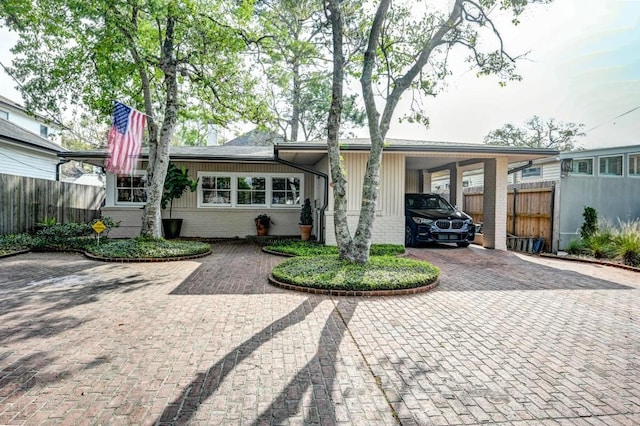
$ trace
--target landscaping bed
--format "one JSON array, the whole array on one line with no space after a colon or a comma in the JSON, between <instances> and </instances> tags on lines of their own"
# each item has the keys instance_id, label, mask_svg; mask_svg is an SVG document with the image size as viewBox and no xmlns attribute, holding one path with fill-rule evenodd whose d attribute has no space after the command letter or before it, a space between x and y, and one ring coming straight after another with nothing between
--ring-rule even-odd
<instances>
[{"instance_id":1,"label":"landscaping bed","mask_svg":"<svg viewBox=\"0 0 640 426\"><path fill-rule=\"evenodd\" d=\"M404 247L390 244L371 246L371 258L366 264L361 264L339 259L336 247L300 241L282 241L264 248L268 251L293 257L284 261L273 269L271 281L277 285L296 290L312 289L323 290L335 295L373 295L402 294L408 290L423 288L431 288L437 281L440 269L426 262L396 256L404 252Z\"/></svg>"}]
</instances>

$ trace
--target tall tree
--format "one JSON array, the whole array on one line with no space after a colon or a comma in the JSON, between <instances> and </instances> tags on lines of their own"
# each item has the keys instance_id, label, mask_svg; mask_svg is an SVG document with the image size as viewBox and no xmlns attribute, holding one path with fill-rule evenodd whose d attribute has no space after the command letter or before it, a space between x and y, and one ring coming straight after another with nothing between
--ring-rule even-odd
<instances>
[{"instance_id":1,"label":"tall tree","mask_svg":"<svg viewBox=\"0 0 640 426\"><path fill-rule=\"evenodd\" d=\"M0 20L21 36L13 51L15 57L11 73L21 84L21 89L28 105L35 110L59 111L63 105L80 104L102 116L110 114L113 100L123 101L147 114L149 155L147 174L147 200L142 217L142 235L161 237L161 205L162 191L168 165L168 149L180 114L196 101L210 105L212 109L199 111L199 119L220 125L239 117L251 120L265 113L263 106L251 92L254 82L249 73L243 70L245 62L243 54L254 38L247 30L252 13L251 1L213 0L185 0L178 2L170 0L98 0L89 2L61 0L16 0L0 3Z\"/></svg>"},{"instance_id":2,"label":"tall tree","mask_svg":"<svg viewBox=\"0 0 640 426\"><path fill-rule=\"evenodd\" d=\"M362 200L359 219L355 234L351 236L347 222L345 172L341 159L338 141L344 73L343 38L344 29L343 4L340 0L326 0L326 10L333 29L333 98L328 120L328 145L331 175L334 186L334 214L336 238L341 258L360 263L368 261L378 192L384 141L400 98L408 90L415 89L425 95L435 95L435 83L442 80L449 74L448 59L454 48L461 47L469 53L468 60L481 74L495 74L508 81L521 78L515 73L515 58L507 53L495 22L489 15L496 7L512 15L511 23L518 24L518 18L532 0L454 0L445 13L431 10L420 2L397 2L391 8L391 0L380 0L372 20L366 24L368 29L360 80L367 115L371 146L362 189ZM382 90L383 102L374 94L374 83L379 83L383 78L386 83ZM425 119L419 110L414 112L414 119ZM377 109L382 105L382 113Z\"/></svg>"},{"instance_id":3,"label":"tall tree","mask_svg":"<svg viewBox=\"0 0 640 426\"><path fill-rule=\"evenodd\" d=\"M494 145L554 149L561 151L571 151L577 149L578 138L585 136L584 128L584 124L580 123L556 121L554 118L543 120L539 116L535 115L526 122L524 127L517 127L512 124L506 124L501 128L492 131L485 136L484 143Z\"/></svg>"},{"instance_id":4,"label":"tall tree","mask_svg":"<svg viewBox=\"0 0 640 426\"><path fill-rule=\"evenodd\" d=\"M327 21L323 12L321 0L264 0L258 3L259 16L265 28L271 36L265 39L262 45L265 53L257 59L263 67L266 77L265 85L267 89L269 104L273 119L273 125L278 128L286 140L295 141L326 137L326 113L331 100L331 72L327 69L331 59L325 48L330 38ZM345 98L345 106L342 119L346 126L359 127L363 125L365 116L364 111L357 103L357 96L353 94Z\"/></svg>"}]
</instances>

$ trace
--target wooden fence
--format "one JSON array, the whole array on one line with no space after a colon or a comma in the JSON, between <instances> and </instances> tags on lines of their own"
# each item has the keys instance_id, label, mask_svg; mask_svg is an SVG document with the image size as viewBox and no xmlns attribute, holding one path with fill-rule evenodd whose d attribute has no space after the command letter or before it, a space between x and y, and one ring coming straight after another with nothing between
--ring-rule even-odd
<instances>
[{"instance_id":1,"label":"wooden fence","mask_svg":"<svg viewBox=\"0 0 640 426\"><path fill-rule=\"evenodd\" d=\"M104 198L104 188L92 186L10 175L0 174L0 235L25 232L29 232L34 228L35 224L47 218L55 218L57 223L88 222L99 216L99 210Z\"/></svg>"},{"instance_id":2,"label":"wooden fence","mask_svg":"<svg viewBox=\"0 0 640 426\"><path fill-rule=\"evenodd\" d=\"M535 238L544 238L545 244L544 249L551 250L551 246L553 230L555 183L554 181L527 183L508 186L507 213L507 232L510 236L530 239ZM483 188L471 188L464 191L463 210L473 218L475 223L483 222Z\"/></svg>"}]
</instances>

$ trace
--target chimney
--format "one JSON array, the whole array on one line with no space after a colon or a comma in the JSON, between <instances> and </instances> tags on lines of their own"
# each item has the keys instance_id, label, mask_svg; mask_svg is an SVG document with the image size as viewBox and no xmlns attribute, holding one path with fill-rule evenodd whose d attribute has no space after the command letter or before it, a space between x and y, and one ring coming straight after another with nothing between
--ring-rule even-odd
<instances>
[{"instance_id":1,"label":"chimney","mask_svg":"<svg viewBox=\"0 0 640 426\"><path fill-rule=\"evenodd\" d=\"M211 122L210 121L207 125L208 132L207 135L207 146L217 146L218 144L217 127Z\"/></svg>"}]
</instances>

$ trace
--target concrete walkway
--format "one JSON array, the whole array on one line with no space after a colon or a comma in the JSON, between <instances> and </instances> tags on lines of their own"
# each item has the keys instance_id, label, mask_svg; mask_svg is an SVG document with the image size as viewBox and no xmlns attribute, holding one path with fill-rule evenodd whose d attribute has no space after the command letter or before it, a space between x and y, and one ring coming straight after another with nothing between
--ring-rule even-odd
<instances>
[{"instance_id":1,"label":"concrete walkway","mask_svg":"<svg viewBox=\"0 0 640 426\"><path fill-rule=\"evenodd\" d=\"M256 246L236 242L213 245L213 256L191 261L143 264L107 264L88 260L77 254L33 253L0 260L0 424L230 424L257 425L306 424L407 425L504 423L509 424L640 424L640 274L613 268L572 263L480 249L431 248L410 250L409 256L428 260L442 268L441 283L436 290L419 295L384 298L347 298L298 294L269 286L266 275L281 258L261 253Z\"/></svg>"}]
</instances>

